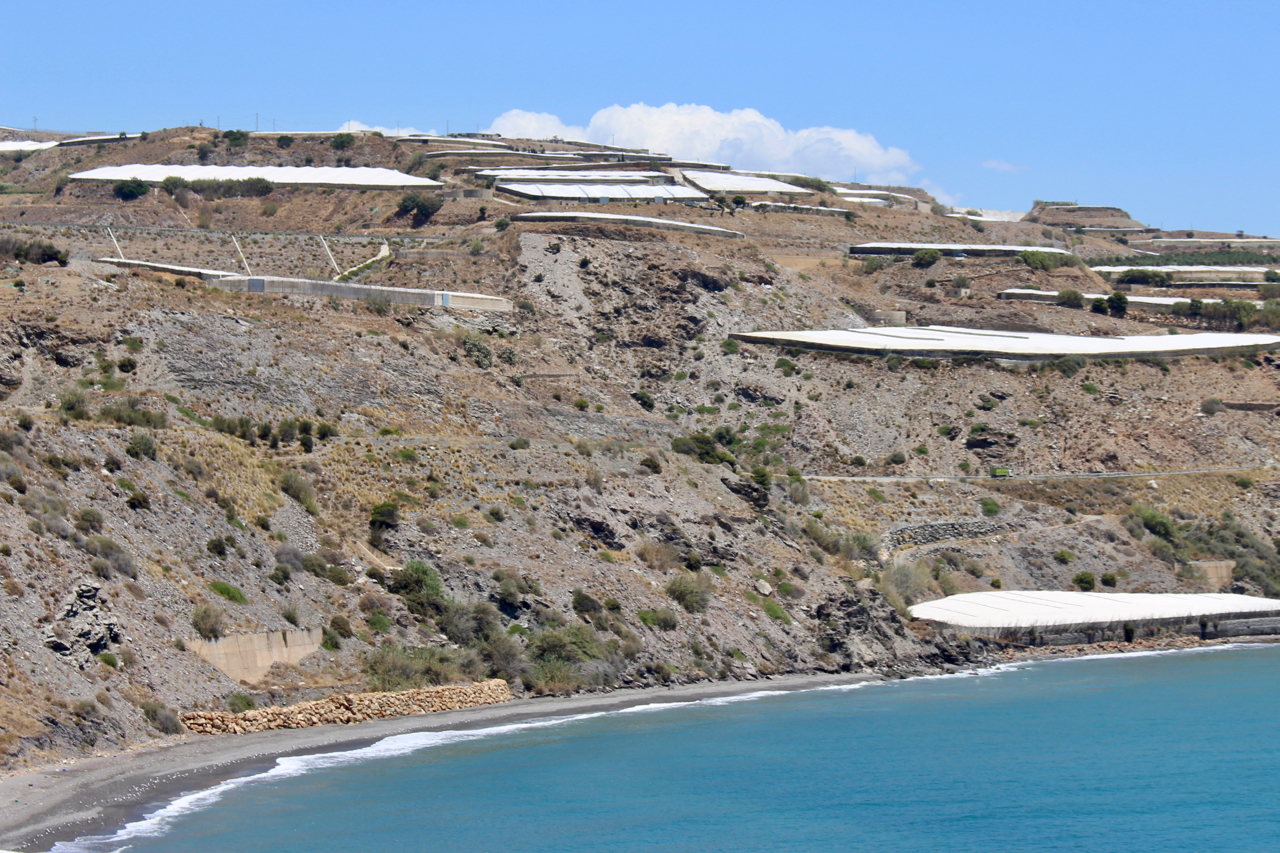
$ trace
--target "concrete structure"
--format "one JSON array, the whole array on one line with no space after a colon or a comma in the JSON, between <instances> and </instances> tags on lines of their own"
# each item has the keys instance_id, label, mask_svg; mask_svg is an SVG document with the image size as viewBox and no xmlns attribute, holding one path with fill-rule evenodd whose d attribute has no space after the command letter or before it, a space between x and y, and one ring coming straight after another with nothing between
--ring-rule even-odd
<instances>
[{"instance_id":1,"label":"concrete structure","mask_svg":"<svg viewBox=\"0 0 1280 853\"><path fill-rule=\"evenodd\" d=\"M520 158L549 161L572 161L582 159L580 154L568 152L558 152L538 153L489 148L481 149L451 149L421 152L417 155L425 159L458 158L472 159L493 158Z\"/></svg>"},{"instance_id":2,"label":"concrete structure","mask_svg":"<svg viewBox=\"0 0 1280 853\"><path fill-rule=\"evenodd\" d=\"M808 205L789 204L778 202L755 202L750 205L752 209L766 211L789 212L799 214L844 217L852 212L847 209ZM883 206L887 203L873 198L863 200L855 200L860 203L876 206Z\"/></svg>"},{"instance_id":3,"label":"concrete structure","mask_svg":"<svg viewBox=\"0 0 1280 853\"><path fill-rule=\"evenodd\" d=\"M746 236L743 233L713 226L694 223L688 223L649 217L578 211L555 212L547 211L517 214L511 219L521 222L559 222L616 224L670 231L675 231L736 239L742 239Z\"/></svg>"},{"instance_id":4,"label":"concrete structure","mask_svg":"<svg viewBox=\"0 0 1280 853\"><path fill-rule=\"evenodd\" d=\"M1173 281L1234 283L1261 282L1265 280L1265 274L1272 268L1261 266L1220 266L1198 265L1154 265L1138 266L1111 265L1091 267L1094 272L1116 276L1131 270L1146 270L1167 273ZM1280 257L1276 257L1276 266L1280 268Z\"/></svg>"},{"instance_id":5,"label":"concrete structure","mask_svg":"<svg viewBox=\"0 0 1280 853\"><path fill-rule=\"evenodd\" d=\"M321 628L253 634L232 635L213 640L194 639L186 641L189 648L200 657L236 681L257 682L265 676L275 662L297 666L305 656L318 650L323 639Z\"/></svg>"},{"instance_id":6,"label":"concrete structure","mask_svg":"<svg viewBox=\"0 0 1280 853\"><path fill-rule=\"evenodd\" d=\"M1255 334L1197 333L1107 337L1022 333L935 326L922 327L731 333L730 338L747 343L873 354L886 352L925 357L983 356L1010 361L1040 361L1075 355L1096 358L1168 357L1202 355L1248 354L1280 349L1280 336Z\"/></svg>"},{"instance_id":7,"label":"concrete structure","mask_svg":"<svg viewBox=\"0 0 1280 853\"><path fill-rule=\"evenodd\" d=\"M1190 299L1183 297L1161 297L1126 294L1129 305L1136 306L1159 313L1168 313L1176 303L1189 303ZM1047 303L1056 303L1059 291L1045 291L1017 288L1011 288L999 293L997 298L1003 300L1028 301ZM1082 293L1083 300L1090 301L1099 298L1107 298L1108 294L1096 293ZM1203 303L1217 303L1223 300L1213 298L1199 300ZM1261 303L1254 301L1253 305L1261 307Z\"/></svg>"},{"instance_id":8,"label":"concrete structure","mask_svg":"<svg viewBox=\"0 0 1280 853\"><path fill-rule=\"evenodd\" d=\"M366 167L216 166L145 164L102 167L70 175L71 180L112 182L136 178L156 187L171 175L188 181L207 180L241 180L259 177L279 186L317 186L360 189L435 189L444 186L441 182L409 175L390 169Z\"/></svg>"},{"instance_id":9,"label":"concrete structure","mask_svg":"<svg viewBox=\"0 0 1280 853\"><path fill-rule=\"evenodd\" d=\"M960 594L910 607L913 618L965 633L1021 640L1029 636L1054 643L1087 642L1123 635L1127 629L1134 636L1160 629L1197 635L1234 636L1280 633L1280 600L1229 594L1171 594L1044 591L996 591Z\"/></svg>"},{"instance_id":10,"label":"concrete structure","mask_svg":"<svg viewBox=\"0 0 1280 853\"><path fill-rule=\"evenodd\" d=\"M740 173L686 169L682 173L684 179L693 186L707 193L721 193L729 196L738 195L748 196L787 195L806 196L813 195L813 191L770 178Z\"/></svg>"},{"instance_id":11,"label":"concrete structure","mask_svg":"<svg viewBox=\"0 0 1280 853\"><path fill-rule=\"evenodd\" d=\"M678 201L706 199L704 194L688 187L678 185L581 183L567 184L500 183L495 187L498 191L519 197L537 200L568 200L580 202L596 202L672 200Z\"/></svg>"},{"instance_id":12,"label":"concrete structure","mask_svg":"<svg viewBox=\"0 0 1280 853\"><path fill-rule=\"evenodd\" d=\"M513 304L503 298L479 294L356 284L343 282L263 276L231 276L210 282L213 286L233 292L330 297L365 300L376 298L395 304L483 311L510 312Z\"/></svg>"},{"instance_id":13,"label":"concrete structure","mask_svg":"<svg viewBox=\"0 0 1280 853\"><path fill-rule=\"evenodd\" d=\"M137 267L173 274L197 277L215 287L232 292L329 297L364 300L376 298L395 304L483 311L509 312L513 309L510 301L503 298L481 294L358 284L346 282L267 276L253 276L120 258L98 258L100 262L129 267ZM389 255L388 251L377 257Z\"/></svg>"},{"instance_id":14,"label":"concrete structure","mask_svg":"<svg viewBox=\"0 0 1280 853\"><path fill-rule=\"evenodd\" d=\"M852 246L849 251L851 255L897 255L908 256L925 249L936 249L945 255L960 256L1003 256L1014 257L1026 251L1035 251L1049 254L1072 255L1068 250L1050 247L975 244L950 244L891 242L871 242Z\"/></svg>"},{"instance_id":15,"label":"concrete structure","mask_svg":"<svg viewBox=\"0 0 1280 853\"><path fill-rule=\"evenodd\" d=\"M401 142L413 142L425 144L444 144L457 145L457 140L452 136L444 136L416 135L403 135L397 136L393 135L389 137ZM466 144L477 147L511 149L511 144L495 139L469 138Z\"/></svg>"},{"instance_id":16,"label":"concrete structure","mask_svg":"<svg viewBox=\"0 0 1280 853\"><path fill-rule=\"evenodd\" d=\"M989 209L966 208L964 212L955 212L946 215L952 218L969 219L984 222L1019 222L1026 216L1025 212ZM974 209L976 214L966 212Z\"/></svg>"},{"instance_id":17,"label":"concrete structure","mask_svg":"<svg viewBox=\"0 0 1280 853\"><path fill-rule=\"evenodd\" d=\"M1198 238L1155 238L1148 240L1133 240L1130 244L1146 244L1172 246L1213 245L1223 245L1253 247L1280 246L1280 239L1263 237L1264 238L1238 238L1200 237Z\"/></svg>"}]
</instances>

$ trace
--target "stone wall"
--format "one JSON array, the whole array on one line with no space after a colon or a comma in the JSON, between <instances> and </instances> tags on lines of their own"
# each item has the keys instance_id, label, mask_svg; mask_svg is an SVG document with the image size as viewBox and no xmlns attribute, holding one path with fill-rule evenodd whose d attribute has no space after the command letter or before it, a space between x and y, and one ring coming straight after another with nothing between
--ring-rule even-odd
<instances>
[{"instance_id":1,"label":"stone wall","mask_svg":"<svg viewBox=\"0 0 1280 853\"><path fill-rule=\"evenodd\" d=\"M192 712L182 715L182 722L191 731L203 734L241 734L277 729L295 729L330 724L351 724L372 720L498 704L510 701L512 697L508 684L501 678L467 685L446 685L396 692L349 694L334 695L320 700L293 705L252 710L237 714L226 711Z\"/></svg>"},{"instance_id":2,"label":"stone wall","mask_svg":"<svg viewBox=\"0 0 1280 853\"><path fill-rule=\"evenodd\" d=\"M1002 524L986 520L944 520L944 521L902 526L889 531L881 537L881 543L884 550L891 552L905 546L911 545L918 546L946 540L969 539L990 536L1001 532L1006 527Z\"/></svg>"},{"instance_id":3,"label":"stone wall","mask_svg":"<svg viewBox=\"0 0 1280 853\"><path fill-rule=\"evenodd\" d=\"M305 656L318 650L323 639L321 628L302 630L233 635L214 640L188 640L187 645L203 659L236 681L254 682L262 679L276 661L296 666Z\"/></svg>"}]
</instances>

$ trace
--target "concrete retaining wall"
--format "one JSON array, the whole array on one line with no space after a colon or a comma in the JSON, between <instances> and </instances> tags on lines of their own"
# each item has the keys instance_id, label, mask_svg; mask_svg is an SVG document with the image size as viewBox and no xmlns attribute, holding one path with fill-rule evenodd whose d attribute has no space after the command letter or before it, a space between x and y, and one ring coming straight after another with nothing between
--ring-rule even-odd
<instances>
[{"instance_id":1,"label":"concrete retaining wall","mask_svg":"<svg viewBox=\"0 0 1280 853\"><path fill-rule=\"evenodd\" d=\"M236 681L256 682L262 679L274 663L279 662L296 666L305 656L318 650L323 637L321 628L312 629L226 636L216 640L191 640L186 644L203 659Z\"/></svg>"},{"instance_id":2,"label":"concrete retaining wall","mask_svg":"<svg viewBox=\"0 0 1280 853\"><path fill-rule=\"evenodd\" d=\"M233 292L315 296L365 300L376 297L391 303L432 307L447 307L457 309L508 312L512 310L512 304L504 298L477 294L365 285L342 282L262 276L231 276L210 282L213 286Z\"/></svg>"}]
</instances>

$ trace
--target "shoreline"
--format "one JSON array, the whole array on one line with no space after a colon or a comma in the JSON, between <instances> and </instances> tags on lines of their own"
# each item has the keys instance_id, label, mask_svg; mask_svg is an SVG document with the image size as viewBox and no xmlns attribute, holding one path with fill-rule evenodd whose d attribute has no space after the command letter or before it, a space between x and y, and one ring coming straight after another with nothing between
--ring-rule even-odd
<instances>
[{"instance_id":1,"label":"shoreline","mask_svg":"<svg viewBox=\"0 0 1280 853\"><path fill-rule=\"evenodd\" d=\"M185 794L271 768L278 758L357 749L398 734L479 728L584 713L617 711L641 705L682 703L768 691L791 692L834 686L891 680L873 672L776 676L752 681L708 682L670 687L651 687L559 697L520 698L503 704L377 720L351 725L328 725L302 729L280 729L242 735L186 735L181 741L141 746L123 753L46 766L0 780L0 850L46 851L54 844L89 835L109 833ZM1205 640L1179 638L1170 642L1106 643L1080 647L1038 647L995 653L986 665L957 668L956 673L979 672L1013 664L1156 652L1188 651L1226 645L1280 642L1278 637Z\"/></svg>"}]
</instances>

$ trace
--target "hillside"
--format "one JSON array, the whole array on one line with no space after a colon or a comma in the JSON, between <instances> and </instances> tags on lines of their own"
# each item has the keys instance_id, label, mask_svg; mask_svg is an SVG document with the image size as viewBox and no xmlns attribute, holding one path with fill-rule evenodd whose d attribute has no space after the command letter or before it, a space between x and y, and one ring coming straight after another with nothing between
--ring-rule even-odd
<instances>
[{"instance_id":1,"label":"hillside","mask_svg":"<svg viewBox=\"0 0 1280 853\"><path fill-rule=\"evenodd\" d=\"M836 216L702 204L594 203L590 210L706 223L743 233L737 240L613 225L520 223L514 214L568 206L506 197L449 199L426 221L400 209L401 192L274 188L267 196L210 199L158 190L125 202L108 186L60 180L70 171L125 163L367 165L436 174L451 189L486 189L466 159L414 159L442 148L368 136L339 151L325 139L253 139L235 148L205 128L150 133L145 141L46 151L4 161L0 246L46 241L69 254L65 265L1 260L0 327L0 624L5 648L0 710L5 768L135 744L175 731L175 712L296 701L332 692L498 676L533 694L791 673L871 671L893 676L943 671L987 656L980 644L954 644L905 617L909 603L979 589L1066 589L1086 570L1124 591L1216 590L1196 561L1235 558L1235 589L1275 594L1280 578L1275 542L1277 355L1021 365L982 359L931 360L739 345L729 334L753 330L863 327L874 311L905 311L910 324L1095 335L1161 334L1202 321L1130 310L1125 317L995 297L1007 287L1108 291L1107 283L1083 266L1038 271L1017 258L944 257L928 267L850 258L851 245L878 240L1028 245L1106 258L1130 251L1114 240L1029 222L970 223L924 205L871 207L824 193L810 203L848 211ZM105 263L119 248L129 259L262 275L328 278L372 259L385 244L400 253L356 273L359 283L484 293L511 299L512 313L482 313L311 297L229 293L189 277ZM197 638L288 631L322 627L327 648L242 685L193 652ZM994 466L1063 479L994 481L984 475ZM481 165L537 165L514 151ZM967 296L946 295L959 275L969 280ZM1208 400L1256 404L1252 410L1214 407Z\"/></svg>"}]
</instances>

